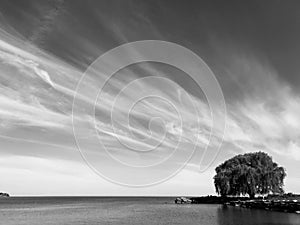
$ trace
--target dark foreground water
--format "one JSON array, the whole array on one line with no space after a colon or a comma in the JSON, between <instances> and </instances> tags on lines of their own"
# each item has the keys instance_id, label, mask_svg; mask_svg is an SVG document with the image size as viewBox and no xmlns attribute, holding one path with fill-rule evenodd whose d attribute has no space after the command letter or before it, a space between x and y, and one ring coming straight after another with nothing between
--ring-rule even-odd
<instances>
[{"instance_id":1,"label":"dark foreground water","mask_svg":"<svg viewBox=\"0 0 300 225\"><path fill-rule=\"evenodd\" d=\"M21 224L31 225L56 224L72 225L115 224L134 224L138 225L145 224L176 224L231 225L249 224L257 225L259 224L270 225L276 224L281 225L300 225L300 215L287 213L273 212L235 207L224 208L220 205L208 205L204 204L196 205L177 205L173 203L174 198L128 198L68 197L46 197L24 198L0 198L0 224L7 225L23 225Z\"/></svg>"}]
</instances>

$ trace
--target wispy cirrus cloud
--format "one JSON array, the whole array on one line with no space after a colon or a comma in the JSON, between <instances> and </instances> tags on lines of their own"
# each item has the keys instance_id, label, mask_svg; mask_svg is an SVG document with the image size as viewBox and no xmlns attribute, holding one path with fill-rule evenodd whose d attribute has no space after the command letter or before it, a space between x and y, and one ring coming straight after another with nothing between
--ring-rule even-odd
<instances>
[{"instance_id":1,"label":"wispy cirrus cloud","mask_svg":"<svg viewBox=\"0 0 300 225\"><path fill-rule=\"evenodd\" d=\"M294 91L290 84L280 78L278 73L266 59L262 55L247 51L243 53L225 50L229 60L225 63L226 73L232 80L227 87L225 85L225 92L230 92L227 96L233 93L229 89L235 88L235 95L227 99L228 112L227 129L225 140L231 142L239 148L245 151L265 150L272 154L276 154L293 159L298 159L297 155L300 153L296 150L299 145L300 132L299 125L300 120L297 116L300 112L300 97L298 92Z\"/></svg>"},{"instance_id":2,"label":"wispy cirrus cloud","mask_svg":"<svg viewBox=\"0 0 300 225\"><path fill-rule=\"evenodd\" d=\"M122 122L127 120L126 116L128 112L127 102L134 98L135 90L129 90L125 93L122 93L123 100L118 104L114 106L118 129L112 130L108 109L112 106L113 98L127 83L141 76L133 70L128 70L124 72L129 78L124 80L112 79L109 84L116 91L111 91L108 86L108 91L104 98L99 103L92 101L88 93L83 95L75 92L76 82L79 78L73 80L71 84L65 82L70 80L70 77L81 75L80 71L76 71L71 67L66 67L64 63L59 63L58 59L55 60L58 66L59 70L54 67L51 56L47 57L43 56L39 58L11 44L6 42L1 45L2 50L1 54L2 72L2 84L1 88L4 94L1 98L3 109L0 111L3 123L2 135L6 134L6 129L25 127L29 127L33 130L37 127L49 129L54 133L56 129L60 129L68 135L72 135L71 112L73 97L77 93L82 105L74 107L81 107L80 114L73 115L75 120L80 122L82 129L82 135L93 134L91 131L95 129L95 121L97 130L101 133L106 133L105 141L109 142L110 146L115 148L116 138L125 139L130 142L141 146L145 145L144 140L131 135L134 133L139 136L144 137L149 137L149 126L147 125L150 121L151 117L156 115L166 122L164 125L159 125L160 121L156 124L158 130L154 131L153 136L155 141L160 141L161 129L168 134L163 146L171 148L177 146L178 137L182 136L182 141L193 143L195 140L195 135L190 132L195 132L194 125L196 122L188 109L180 109L191 119L186 127L180 127L180 122L176 113L170 106L166 107L164 103L160 101L146 100L139 104L134 110L130 112L130 118L134 126L128 130L128 124ZM154 84L148 84L142 81L138 84L145 89L150 89L155 90L160 97L164 96L172 99L177 102L180 96L178 90L161 90ZM96 88L95 83L104 81L105 77L105 68L104 71L96 71L97 75L88 80L87 86L89 90ZM202 108L203 121L205 126L209 126L209 110L208 106L205 102L197 101ZM90 115L83 112L86 105L95 105L97 111L96 120L89 119ZM154 68L151 70L157 70L157 75L164 76L162 72ZM120 146L120 151L123 151L124 146ZM207 130L204 135L209 135ZM198 135L204 133L199 131ZM194 101L198 100L194 96ZM74 90L70 89L73 85ZM118 75L122 75L123 71Z\"/></svg>"}]
</instances>

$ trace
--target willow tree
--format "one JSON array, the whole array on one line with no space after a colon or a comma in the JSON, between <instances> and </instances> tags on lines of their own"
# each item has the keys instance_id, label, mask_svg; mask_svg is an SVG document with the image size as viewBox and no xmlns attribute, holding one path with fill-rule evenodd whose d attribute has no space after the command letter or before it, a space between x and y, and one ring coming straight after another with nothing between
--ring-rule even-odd
<instances>
[{"instance_id":1,"label":"willow tree","mask_svg":"<svg viewBox=\"0 0 300 225\"><path fill-rule=\"evenodd\" d=\"M285 169L274 162L270 156L263 152L257 152L255 153L249 153L242 155L238 155L226 161L220 165L215 169L216 173L214 177L214 181L216 192L222 196L233 195L244 195L248 194L250 198L254 198L255 194L283 193L284 178L286 177Z\"/></svg>"}]
</instances>

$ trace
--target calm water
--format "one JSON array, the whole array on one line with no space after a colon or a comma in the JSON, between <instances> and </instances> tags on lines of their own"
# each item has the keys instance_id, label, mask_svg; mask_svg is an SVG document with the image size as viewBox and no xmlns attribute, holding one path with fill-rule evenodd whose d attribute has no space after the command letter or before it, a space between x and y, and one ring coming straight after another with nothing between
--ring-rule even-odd
<instances>
[{"instance_id":1,"label":"calm water","mask_svg":"<svg viewBox=\"0 0 300 225\"><path fill-rule=\"evenodd\" d=\"M29 225L56 224L72 225L115 224L134 224L138 225L145 224L192 224L225 225L251 224L255 225L259 224L270 225L277 224L283 225L300 224L300 215L294 214L276 212L272 212L261 210L253 210L236 207L223 208L223 206L217 205L177 205L173 204L174 198L116 198L58 197L37 197L35 198L0 198L0 224L7 225L20 225L24 224Z\"/></svg>"}]
</instances>

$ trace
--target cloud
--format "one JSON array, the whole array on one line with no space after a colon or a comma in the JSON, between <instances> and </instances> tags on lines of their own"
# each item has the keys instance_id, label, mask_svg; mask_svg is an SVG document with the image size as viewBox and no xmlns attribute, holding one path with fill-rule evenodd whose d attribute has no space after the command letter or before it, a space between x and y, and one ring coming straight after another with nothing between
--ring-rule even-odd
<instances>
[{"instance_id":1,"label":"cloud","mask_svg":"<svg viewBox=\"0 0 300 225\"><path fill-rule=\"evenodd\" d=\"M278 154L282 156L290 158L292 160L299 160L297 146L296 142L299 140L300 134L299 124L300 120L298 116L300 112L300 96L294 92L289 84L281 79L277 72L262 55L249 52L239 53L233 51L232 49L225 51L228 56L225 63L226 67L226 73L231 78L232 82L227 83L228 87L225 87L226 100L228 113L226 134L225 135L225 141L230 142L243 151L265 150L272 154ZM239 93L238 97L232 94Z\"/></svg>"},{"instance_id":2,"label":"cloud","mask_svg":"<svg viewBox=\"0 0 300 225\"><path fill-rule=\"evenodd\" d=\"M196 121L192 113L186 106L178 89L161 90L157 82L149 83L141 81L137 83L138 87L169 99L178 105L178 109L187 119L181 128L178 116L171 106L160 100L147 99L137 104L130 113L130 127L126 124L129 104L135 99L137 89L133 88L125 91L121 94L122 100L115 104L114 111L115 129L113 130L109 111L119 91L133 80L140 77L136 70L126 69L117 73L118 79L110 79L108 88L104 90L101 101L95 103L94 99L98 91L98 85L106 79L105 68L101 68L83 82L84 92L75 92L77 82L82 74L71 66L67 65L56 58L41 51L36 55L36 51L32 52L18 47L22 41L15 39L10 39L7 35L8 42L2 41L0 46L1 50L1 62L2 66L1 85L2 94L0 98L1 105L0 114L2 123L1 132L2 136L7 135L12 138L29 138L28 141L49 144L54 146L58 144L72 149L77 146L68 142L64 143L61 137L66 137L73 134L71 117L73 97L75 93L79 100L79 104L75 106L74 120L80 131L79 135L89 143L91 150L100 154L105 149L98 150L98 138L95 129L107 145L118 155L124 156L124 145L120 145L119 141L124 142L141 150L153 147L162 141L158 153L152 153L149 159L157 154L159 159L177 146L180 136L182 142L193 144L198 136L202 135L204 131L195 127ZM209 123L209 109L206 103L193 97L202 109L201 126L207 127ZM40 128L47 130L51 139L40 133ZM22 128L29 129L31 134L21 133ZM96 108L96 115L95 119L92 111L94 104ZM207 144L207 138L205 137L199 140ZM153 66L148 67L152 71L159 71ZM166 136L162 139L162 133L166 132ZM158 75L165 76L161 70ZM137 161L140 156L135 153ZM161 119L150 120L157 117ZM204 146L200 142L199 146ZM193 134L196 130L197 135Z\"/></svg>"},{"instance_id":3,"label":"cloud","mask_svg":"<svg viewBox=\"0 0 300 225\"><path fill-rule=\"evenodd\" d=\"M175 147L180 136L183 142L194 144L198 137L199 146L205 146L208 142L211 122L209 105L199 96L190 95L200 110L200 128L195 127L196 117L185 103L183 92L178 89L166 88L162 90L158 83L146 83L142 81L137 82L137 87L126 90L119 96L123 100L114 105L115 124L117 129L113 130L110 118L110 110L119 91L132 81L153 73L157 76L169 77L165 70L153 64L146 63L139 65L135 68L126 68L118 72L103 91L102 99L96 103L96 114L95 121L93 114L94 96L98 91L99 84L106 79L105 68L98 68L90 78L85 80L83 91L75 93L80 100L80 105L75 105L78 109L73 116L81 127L83 136L95 137L93 129L97 128L99 132L105 134L105 141L113 148L122 151L122 146L116 145L118 138L133 145L145 147L160 141L162 132L168 133L164 141L165 147ZM254 150L259 147L278 153L286 154L285 145L291 141L297 141L299 120L297 116L300 108L298 98L292 91L287 84L280 81L276 72L264 59L260 61L251 54L236 54L230 50L229 55L230 60L226 61L226 72L242 93L237 99L227 97L228 113L225 141L234 145L243 150ZM5 107L0 112L7 125L12 120L16 126L31 126L50 127L58 129L63 128L66 133L72 134L71 117L71 108L76 85L81 73L52 56L37 57L33 54L3 41L0 46L5 50L1 52L2 62L7 68L3 75L6 80L13 79L4 75L17 68L18 74L29 86L24 90L13 88L10 84L2 87L6 94L0 99ZM164 96L173 100L187 119L181 127L175 111L163 102L146 99L135 106L134 110L130 112L130 118L127 117L129 103L135 98L136 92L140 88L150 91L162 97ZM157 116L161 119L152 124L153 131L149 125L150 119ZM153 142L145 143L143 138L147 137L152 133ZM287 154L293 157L296 151L292 146ZM222 134L216 133L215 138L220 139ZM14 83L14 86L19 88L23 85ZM127 121L131 124L129 129ZM40 77L40 81L35 80Z\"/></svg>"},{"instance_id":4,"label":"cloud","mask_svg":"<svg viewBox=\"0 0 300 225\"><path fill-rule=\"evenodd\" d=\"M47 71L41 69L37 67L34 67L34 69L36 73L37 74L46 82L52 86L54 86L54 85Z\"/></svg>"},{"instance_id":5,"label":"cloud","mask_svg":"<svg viewBox=\"0 0 300 225\"><path fill-rule=\"evenodd\" d=\"M44 43L44 39L47 34L51 32L52 27L59 16L61 14L64 12L64 0L54 0L56 1L52 1L50 6L45 9L44 11L42 6L38 11L41 11L41 18L39 18L39 23L37 27L35 27L33 34L29 37L29 41L41 47Z\"/></svg>"},{"instance_id":6,"label":"cloud","mask_svg":"<svg viewBox=\"0 0 300 225\"><path fill-rule=\"evenodd\" d=\"M7 123L10 121L20 121L13 125L22 125L23 122L29 126L34 126L51 127L62 128L66 122L70 122L68 118L62 115L48 110L41 106L35 106L22 103L6 97L0 96L0 101L2 108L0 111L1 119Z\"/></svg>"}]
</instances>

